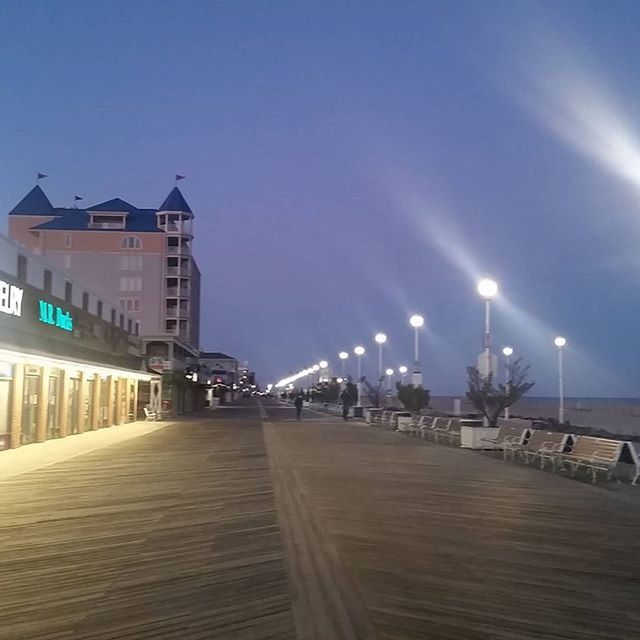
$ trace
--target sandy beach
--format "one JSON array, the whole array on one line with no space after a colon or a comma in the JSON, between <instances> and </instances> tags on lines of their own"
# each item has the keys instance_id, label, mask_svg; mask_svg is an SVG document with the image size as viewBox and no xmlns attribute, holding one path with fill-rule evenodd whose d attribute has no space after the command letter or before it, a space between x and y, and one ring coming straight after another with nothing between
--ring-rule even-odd
<instances>
[{"instance_id":1,"label":"sandy beach","mask_svg":"<svg viewBox=\"0 0 640 640\"><path fill-rule=\"evenodd\" d=\"M640 437L640 400L632 399L588 398L570 399L565 401L565 419L577 426L606 430L610 433L626 436L635 436ZM525 398L511 407L511 415L515 417L532 418L557 418L558 412L558 398ZM454 396L437 396L431 399L431 406L438 411L453 412ZM461 400L463 413L474 412L474 408L463 396L459 396Z\"/></svg>"}]
</instances>

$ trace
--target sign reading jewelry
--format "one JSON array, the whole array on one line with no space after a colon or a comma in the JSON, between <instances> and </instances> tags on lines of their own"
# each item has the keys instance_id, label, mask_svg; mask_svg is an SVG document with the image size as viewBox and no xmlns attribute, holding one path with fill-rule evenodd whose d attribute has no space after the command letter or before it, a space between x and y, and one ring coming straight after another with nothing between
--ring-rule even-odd
<instances>
[{"instance_id":1,"label":"sign reading jewelry","mask_svg":"<svg viewBox=\"0 0 640 640\"><path fill-rule=\"evenodd\" d=\"M70 313L43 300L39 300L39 318L40 322L54 326L66 331L73 332L73 319Z\"/></svg>"},{"instance_id":2,"label":"sign reading jewelry","mask_svg":"<svg viewBox=\"0 0 640 640\"><path fill-rule=\"evenodd\" d=\"M0 312L10 315L21 317L22 303L24 290L16 286L0 280Z\"/></svg>"}]
</instances>

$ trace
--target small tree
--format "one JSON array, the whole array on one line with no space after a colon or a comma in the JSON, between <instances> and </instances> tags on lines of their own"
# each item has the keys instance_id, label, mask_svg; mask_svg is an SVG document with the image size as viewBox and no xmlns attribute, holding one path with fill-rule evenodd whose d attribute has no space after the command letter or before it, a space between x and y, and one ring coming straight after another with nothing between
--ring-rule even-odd
<instances>
[{"instance_id":1,"label":"small tree","mask_svg":"<svg viewBox=\"0 0 640 640\"><path fill-rule=\"evenodd\" d=\"M530 366L522 367L520 358L512 364L510 371L510 381L508 385L503 384L493 385L493 373L486 378L481 376L477 368L473 367L467 367L468 379L468 390L466 396L476 409L482 413L492 427L496 426L499 417L505 409L515 403L531 389L535 383L526 381Z\"/></svg>"},{"instance_id":2,"label":"small tree","mask_svg":"<svg viewBox=\"0 0 640 640\"><path fill-rule=\"evenodd\" d=\"M430 391L424 389L421 385L415 386L408 384L406 385L398 382L396 383L397 393L397 397L404 406L407 411L419 414L421 410L429 406L430 398Z\"/></svg>"},{"instance_id":3,"label":"small tree","mask_svg":"<svg viewBox=\"0 0 640 640\"><path fill-rule=\"evenodd\" d=\"M382 393L382 388L384 380L384 377L380 377L377 386L374 387L372 384L367 381L365 376L363 376L360 382L364 385L370 404L378 409L380 406L380 401Z\"/></svg>"}]
</instances>

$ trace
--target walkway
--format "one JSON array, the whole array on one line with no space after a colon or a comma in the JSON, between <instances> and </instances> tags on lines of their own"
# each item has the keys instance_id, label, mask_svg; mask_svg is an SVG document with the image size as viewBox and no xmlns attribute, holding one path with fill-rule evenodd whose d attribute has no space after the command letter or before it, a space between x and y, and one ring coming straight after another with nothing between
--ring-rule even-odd
<instances>
[{"instance_id":1,"label":"walkway","mask_svg":"<svg viewBox=\"0 0 640 640\"><path fill-rule=\"evenodd\" d=\"M640 500L633 494L615 492L514 465L479 454L412 440L400 435L313 414L300 424L292 420L294 410L266 402L261 417L254 402L174 425L7 480L0 484L0 554L3 570L0 580L1 639L103 639L296 638L300 640L337 640L350 638L468 640L636 640L640 635L640 583Z\"/></svg>"}]
</instances>

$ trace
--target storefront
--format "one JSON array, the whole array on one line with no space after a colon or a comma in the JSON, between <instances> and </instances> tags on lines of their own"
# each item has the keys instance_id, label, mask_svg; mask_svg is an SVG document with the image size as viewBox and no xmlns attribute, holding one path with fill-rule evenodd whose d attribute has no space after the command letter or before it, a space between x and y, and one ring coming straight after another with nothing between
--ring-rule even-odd
<instances>
[{"instance_id":1,"label":"storefront","mask_svg":"<svg viewBox=\"0 0 640 640\"><path fill-rule=\"evenodd\" d=\"M144 370L143 360L139 354L139 339L124 328L132 324L124 322L121 315L105 310L105 303L91 300L88 293L82 293L83 309L55 297L0 270L0 448L11 448L137 420L143 412L138 403L139 385L160 384L160 377Z\"/></svg>"}]
</instances>

